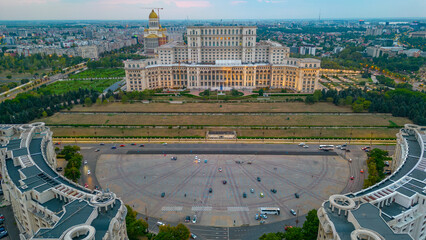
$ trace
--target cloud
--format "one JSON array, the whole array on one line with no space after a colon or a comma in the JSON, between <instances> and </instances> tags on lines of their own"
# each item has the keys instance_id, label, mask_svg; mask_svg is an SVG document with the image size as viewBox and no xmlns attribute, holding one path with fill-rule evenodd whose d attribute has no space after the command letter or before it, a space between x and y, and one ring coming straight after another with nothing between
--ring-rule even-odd
<instances>
[{"instance_id":1,"label":"cloud","mask_svg":"<svg viewBox=\"0 0 426 240\"><path fill-rule=\"evenodd\" d=\"M60 1L58 0L2 0L2 4L7 5L42 5L52 3Z\"/></svg>"},{"instance_id":2,"label":"cloud","mask_svg":"<svg viewBox=\"0 0 426 240\"><path fill-rule=\"evenodd\" d=\"M182 8L204 8L212 6L210 5L212 4L208 1L203 0L199 1L192 0L190 1L171 1L175 3L177 7Z\"/></svg>"},{"instance_id":3,"label":"cloud","mask_svg":"<svg viewBox=\"0 0 426 240\"><path fill-rule=\"evenodd\" d=\"M284 0L257 0L258 2L263 3L282 3L286 1Z\"/></svg>"},{"instance_id":4,"label":"cloud","mask_svg":"<svg viewBox=\"0 0 426 240\"><path fill-rule=\"evenodd\" d=\"M235 0L237 1L233 1L232 0L231 5L236 5L243 4L247 3L247 1L241 0Z\"/></svg>"}]
</instances>

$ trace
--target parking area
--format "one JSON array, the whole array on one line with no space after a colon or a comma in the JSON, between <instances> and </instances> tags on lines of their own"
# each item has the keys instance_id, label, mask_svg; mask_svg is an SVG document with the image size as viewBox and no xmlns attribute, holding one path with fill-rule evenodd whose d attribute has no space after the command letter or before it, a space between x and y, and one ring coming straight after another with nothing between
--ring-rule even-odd
<instances>
[{"instance_id":1,"label":"parking area","mask_svg":"<svg viewBox=\"0 0 426 240\"><path fill-rule=\"evenodd\" d=\"M194 214L197 219L197 224L222 227L227 227L247 225L259 225L261 221L254 218L262 207L280 208L280 216L268 215L263 223L270 223L295 217L289 212L292 208L298 215L302 215L313 208L318 208L322 202L332 194L339 193L348 185L350 174L349 162L339 155L329 156L303 155L263 155L215 154L181 154L177 155L168 153L154 154L119 154L103 153L98 158L95 169L96 180L104 190L108 188L122 198L125 203L131 205L135 210L168 222L184 222L185 216L190 216L192 221ZM295 197L296 192L299 198ZM171 159L176 156L176 160Z\"/></svg>"},{"instance_id":2,"label":"parking area","mask_svg":"<svg viewBox=\"0 0 426 240\"><path fill-rule=\"evenodd\" d=\"M1 238L3 240L12 240L19 239L19 232L16 221L15 220L12 208L11 206L7 206L0 208L0 214L4 216L4 220L0 227L4 227L8 233L8 236Z\"/></svg>"}]
</instances>

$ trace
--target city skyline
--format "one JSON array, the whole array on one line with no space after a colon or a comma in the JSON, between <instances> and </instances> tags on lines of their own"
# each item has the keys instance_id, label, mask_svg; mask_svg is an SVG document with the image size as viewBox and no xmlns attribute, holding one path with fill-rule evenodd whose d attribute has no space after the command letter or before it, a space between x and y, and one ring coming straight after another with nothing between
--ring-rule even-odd
<instances>
[{"instance_id":1,"label":"city skyline","mask_svg":"<svg viewBox=\"0 0 426 240\"><path fill-rule=\"evenodd\" d=\"M0 20L144 20L149 10L142 8L161 7L165 8L160 13L162 19L168 20L191 19L189 20L218 19L316 19L321 16L322 19L391 18L425 18L426 2L418 0L400 1L387 1L381 0L372 2L364 0L358 1L345 1L329 0L318 2L311 0L298 1L278 0L165 0L158 1L150 0L125 0L121 1L115 0L90 0L86 1L80 0L75 1L67 0L3 0L0 4Z\"/></svg>"}]
</instances>

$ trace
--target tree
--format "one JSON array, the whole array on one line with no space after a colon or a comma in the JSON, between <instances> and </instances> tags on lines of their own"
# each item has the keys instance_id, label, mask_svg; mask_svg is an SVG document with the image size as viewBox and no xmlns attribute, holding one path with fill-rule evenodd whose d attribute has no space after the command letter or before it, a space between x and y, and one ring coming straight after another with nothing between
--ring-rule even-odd
<instances>
[{"instance_id":1,"label":"tree","mask_svg":"<svg viewBox=\"0 0 426 240\"><path fill-rule=\"evenodd\" d=\"M260 89L258 93L260 95L258 96L263 96L264 94L264 90L262 89Z\"/></svg>"},{"instance_id":2,"label":"tree","mask_svg":"<svg viewBox=\"0 0 426 240\"><path fill-rule=\"evenodd\" d=\"M103 104L102 103L102 99L101 98L97 98L96 100L96 104L99 105Z\"/></svg>"},{"instance_id":3,"label":"tree","mask_svg":"<svg viewBox=\"0 0 426 240\"><path fill-rule=\"evenodd\" d=\"M314 90L313 97L314 102L318 102L322 97L322 93L321 90L316 90L315 92Z\"/></svg>"},{"instance_id":4,"label":"tree","mask_svg":"<svg viewBox=\"0 0 426 240\"><path fill-rule=\"evenodd\" d=\"M160 226L160 230L158 235L153 239L158 240L168 240L172 239L181 240L185 240L189 239L190 235L190 231L189 230L186 226L182 224L178 224L175 228L169 225Z\"/></svg>"},{"instance_id":5,"label":"tree","mask_svg":"<svg viewBox=\"0 0 426 240\"><path fill-rule=\"evenodd\" d=\"M122 103L125 103L123 104L128 103L129 98L125 95L123 95L121 99Z\"/></svg>"},{"instance_id":6,"label":"tree","mask_svg":"<svg viewBox=\"0 0 426 240\"><path fill-rule=\"evenodd\" d=\"M358 104L354 103L352 107L354 112L362 112L364 109L364 105L362 104Z\"/></svg>"},{"instance_id":7,"label":"tree","mask_svg":"<svg viewBox=\"0 0 426 240\"><path fill-rule=\"evenodd\" d=\"M303 225L302 229L303 235L305 240L308 240L313 239L311 240L317 239L318 234L319 220L317 214L317 210L315 209L313 209L309 211L306 217L306 220Z\"/></svg>"},{"instance_id":8,"label":"tree","mask_svg":"<svg viewBox=\"0 0 426 240\"><path fill-rule=\"evenodd\" d=\"M137 212L132 209L129 205L126 205L127 211L126 220L126 224L127 234L130 240L139 240L140 238L141 237L146 235L147 233L148 226L147 222L142 219L137 219Z\"/></svg>"},{"instance_id":9,"label":"tree","mask_svg":"<svg viewBox=\"0 0 426 240\"><path fill-rule=\"evenodd\" d=\"M302 233L302 228L298 227L293 227L286 230L286 231L283 235L285 240L303 240L304 238L303 231Z\"/></svg>"},{"instance_id":10,"label":"tree","mask_svg":"<svg viewBox=\"0 0 426 240\"><path fill-rule=\"evenodd\" d=\"M48 116L48 115L46 111L43 111L42 114L43 119L44 118Z\"/></svg>"},{"instance_id":11,"label":"tree","mask_svg":"<svg viewBox=\"0 0 426 240\"><path fill-rule=\"evenodd\" d=\"M280 232L276 232L278 233L270 233L264 234L258 239L261 240L282 240L284 237L284 233Z\"/></svg>"},{"instance_id":12,"label":"tree","mask_svg":"<svg viewBox=\"0 0 426 240\"><path fill-rule=\"evenodd\" d=\"M86 106L90 107L92 104L92 100L88 97L86 97L84 102Z\"/></svg>"},{"instance_id":13,"label":"tree","mask_svg":"<svg viewBox=\"0 0 426 240\"><path fill-rule=\"evenodd\" d=\"M305 103L308 104L314 104L315 102L314 97L312 95L308 95L305 99Z\"/></svg>"},{"instance_id":14,"label":"tree","mask_svg":"<svg viewBox=\"0 0 426 240\"><path fill-rule=\"evenodd\" d=\"M81 174L79 170L80 169L78 169L74 167L70 167L72 168L65 168L65 175L64 173L65 177L66 177L70 179L75 182L79 179Z\"/></svg>"}]
</instances>

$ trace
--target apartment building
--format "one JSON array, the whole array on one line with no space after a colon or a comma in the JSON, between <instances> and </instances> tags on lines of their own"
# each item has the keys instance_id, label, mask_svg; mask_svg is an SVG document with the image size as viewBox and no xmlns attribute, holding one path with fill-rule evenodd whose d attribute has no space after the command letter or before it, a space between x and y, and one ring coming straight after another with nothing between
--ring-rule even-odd
<instances>
[{"instance_id":1,"label":"apartment building","mask_svg":"<svg viewBox=\"0 0 426 240\"><path fill-rule=\"evenodd\" d=\"M123 203L114 193L107 191L93 191L68 180L56 172L56 156L52 142L52 132L42 122L22 125L0 125L0 156L2 180L1 184L5 200L11 203L19 231L21 240L40 240L44 239L61 240L81 239L88 240L127 240L125 218L127 210Z\"/></svg>"},{"instance_id":2,"label":"apartment building","mask_svg":"<svg viewBox=\"0 0 426 240\"><path fill-rule=\"evenodd\" d=\"M351 193L344 195L331 195L329 200L324 202L317 212L320 222L319 230L317 239L350 240L362 239L381 240L409 240L413 239L420 240L426 239L426 154L425 150L426 138L426 127L408 124L397 134L397 145L392 165L393 173L381 182L355 193Z\"/></svg>"}]
</instances>

